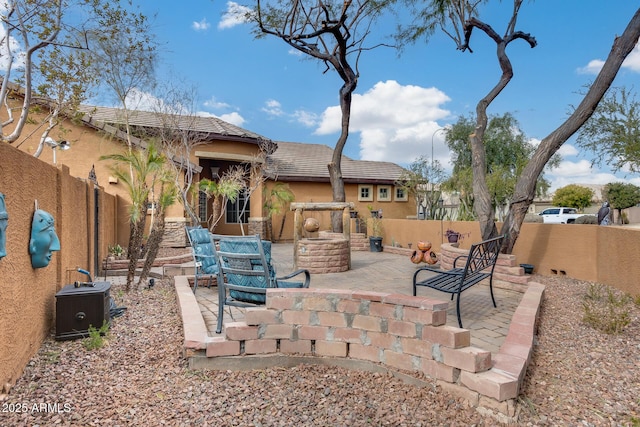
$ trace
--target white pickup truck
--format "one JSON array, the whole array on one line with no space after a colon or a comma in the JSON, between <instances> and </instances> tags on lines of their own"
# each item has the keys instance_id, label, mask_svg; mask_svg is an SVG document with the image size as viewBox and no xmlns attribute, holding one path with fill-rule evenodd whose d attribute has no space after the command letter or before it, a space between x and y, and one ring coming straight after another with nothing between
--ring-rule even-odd
<instances>
[{"instance_id":1,"label":"white pickup truck","mask_svg":"<svg viewBox=\"0 0 640 427\"><path fill-rule=\"evenodd\" d=\"M539 214L543 219L543 223L568 224L574 223L577 218L584 215L577 212L576 208L562 207L552 207L546 209Z\"/></svg>"}]
</instances>

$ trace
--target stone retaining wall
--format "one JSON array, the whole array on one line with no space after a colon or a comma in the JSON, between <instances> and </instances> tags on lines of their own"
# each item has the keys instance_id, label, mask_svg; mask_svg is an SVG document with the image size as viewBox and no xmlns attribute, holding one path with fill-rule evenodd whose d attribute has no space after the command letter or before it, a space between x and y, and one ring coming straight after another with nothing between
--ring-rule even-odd
<instances>
[{"instance_id":1,"label":"stone retaining wall","mask_svg":"<svg viewBox=\"0 0 640 427\"><path fill-rule=\"evenodd\" d=\"M496 355L470 345L470 331L445 325L448 303L423 297L373 292L321 289L268 289L266 306L247 309L244 322L226 322L223 335L210 337L186 276L177 276L175 283L185 330L185 354L190 360L190 366L208 366L202 359L222 359L221 369L229 369L237 360L247 364L264 362L264 356L319 358L341 358L370 363L397 371L408 371L418 376L425 375L436 380L441 387L467 400L472 406L495 412L510 419L515 416L516 401L532 352L537 316L544 286L531 283L515 313L505 343Z\"/></svg>"}]
</instances>

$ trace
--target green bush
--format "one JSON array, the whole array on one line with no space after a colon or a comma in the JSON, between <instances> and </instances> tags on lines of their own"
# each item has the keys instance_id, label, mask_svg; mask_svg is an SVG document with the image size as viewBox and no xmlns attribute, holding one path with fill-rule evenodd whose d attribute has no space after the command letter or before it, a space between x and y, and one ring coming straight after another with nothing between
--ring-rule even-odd
<instances>
[{"instance_id":1,"label":"green bush","mask_svg":"<svg viewBox=\"0 0 640 427\"><path fill-rule=\"evenodd\" d=\"M88 331L89 337L84 339L83 342L84 347L88 350L92 350L100 348L104 346L105 342L105 337L109 330L109 324L105 321L103 321L103 325L97 330L93 325L89 325Z\"/></svg>"}]
</instances>

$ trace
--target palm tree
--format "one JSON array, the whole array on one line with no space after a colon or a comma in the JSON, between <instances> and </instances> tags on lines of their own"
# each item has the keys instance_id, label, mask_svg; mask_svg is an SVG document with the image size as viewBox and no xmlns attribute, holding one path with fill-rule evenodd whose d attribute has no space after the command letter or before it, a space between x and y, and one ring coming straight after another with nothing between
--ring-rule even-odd
<instances>
[{"instance_id":1,"label":"palm tree","mask_svg":"<svg viewBox=\"0 0 640 427\"><path fill-rule=\"evenodd\" d=\"M288 186L288 185L281 183L276 183L270 190L264 205L264 207L267 213L267 233L271 241L274 242L272 219L273 215L283 213L278 239L280 241L286 218L286 209L291 202L295 200L295 196Z\"/></svg>"},{"instance_id":2,"label":"palm tree","mask_svg":"<svg viewBox=\"0 0 640 427\"><path fill-rule=\"evenodd\" d=\"M162 169L158 175L158 179L160 187L158 198L153 208L155 213L146 245L146 255L144 264L139 278L138 285L145 282L158 253L165 229L165 219L166 209L175 203L178 195L178 189L175 185L171 172L167 169Z\"/></svg>"},{"instance_id":3,"label":"palm tree","mask_svg":"<svg viewBox=\"0 0 640 427\"><path fill-rule=\"evenodd\" d=\"M199 189L205 193L208 199L213 198L212 214L208 219L208 226L210 231L213 232L217 224L221 218L224 212L223 208L227 201L235 202L239 194L245 187L244 178L237 173L233 172L223 174L218 181L214 181L204 178L199 183Z\"/></svg>"},{"instance_id":4,"label":"palm tree","mask_svg":"<svg viewBox=\"0 0 640 427\"><path fill-rule=\"evenodd\" d=\"M115 165L110 168L116 177L126 185L131 202L129 209L130 234L127 253L129 262L125 291L129 291L134 278L137 264L141 251L146 221L146 213L150 190L153 186L153 179L166 161L165 157L159 152L154 144L148 144L147 148L134 150L129 153L105 155L100 157L101 160L110 160L115 161ZM129 170L125 172L121 169L120 165L126 165Z\"/></svg>"}]
</instances>

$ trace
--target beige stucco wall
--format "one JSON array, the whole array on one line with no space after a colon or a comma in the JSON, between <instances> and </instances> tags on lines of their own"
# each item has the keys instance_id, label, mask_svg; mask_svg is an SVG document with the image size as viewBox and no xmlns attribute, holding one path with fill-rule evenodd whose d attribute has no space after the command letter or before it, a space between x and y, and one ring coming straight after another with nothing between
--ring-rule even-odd
<instances>
[{"instance_id":1,"label":"beige stucco wall","mask_svg":"<svg viewBox=\"0 0 640 427\"><path fill-rule=\"evenodd\" d=\"M578 279L606 284L634 295L640 295L640 261L640 228L617 226L602 227L595 225L524 223L513 252L519 263L526 263L535 265L535 273L547 276L562 275ZM472 244L481 240L478 222L466 222L403 220L383 219L383 245L391 245L394 241L406 248L410 242L415 250L418 240L431 241L434 251L439 252L444 232L449 228L467 234L460 243L460 247L467 248ZM407 258L408 268L410 262Z\"/></svg>"},{"instance_id":2,"label":"beige stucco wall","mask_svg":"<svg viewBox=\"0 0 640 427\"><path fill-rule=\"evenodd\" d=\"M374 200L373 202L364 202L358 201L358 184L345 184L346 202L352 202L359 218L365 219L371 216L369 211L368 206L375 210L383 209L383 218L405 218L411 215L415 215L415 201L410 199L405 202L382 202ZM295 202L332 202L332 197L330 183L304 182L291 182L287 184L295 196ZM309 217L318 219L320 223L320 230L331 230L330 212L313 211L303 213L304 219ZM293 239L293 219L295 214L291 211L287 211L284 228L282 235L282 240L289 241ZM282 213L273 216L273 228L276 238L280 233L282 218ZM275 183L269 180L265 194L268 194L269 190ZM356 232L356 225L353 221L352 231Z\"/></svg>"},{"instance_id":3,"label":"beige stucco wall","mask_svg":"<svg viewBox=\"0 0 640 427\"><path fill-rule=\"evenodd\" d=\"M6 240L7 256L0 260L0 375L0 392L18 378L29 359L39 347L44 337L52 330L55 312L55 294L62 286L75 280L84 280L85 276L74 271L80 266L96 274L93 263L94 185L69 176L69 170L64 166L58 168L6 144L0 144L0 190L6 197L6 204L9 217ZM60 240L61 250L54 253L50 263L46 268L32 269L28 248L31 232L31 223L37 199L38 208L48 212L54 216L56 232ZM101 235L99 258L106 256L106 236L114 236L116 228L113 215L115 204L114 198L101 191L99 195Z\"/></svg>"}]
</instances>

